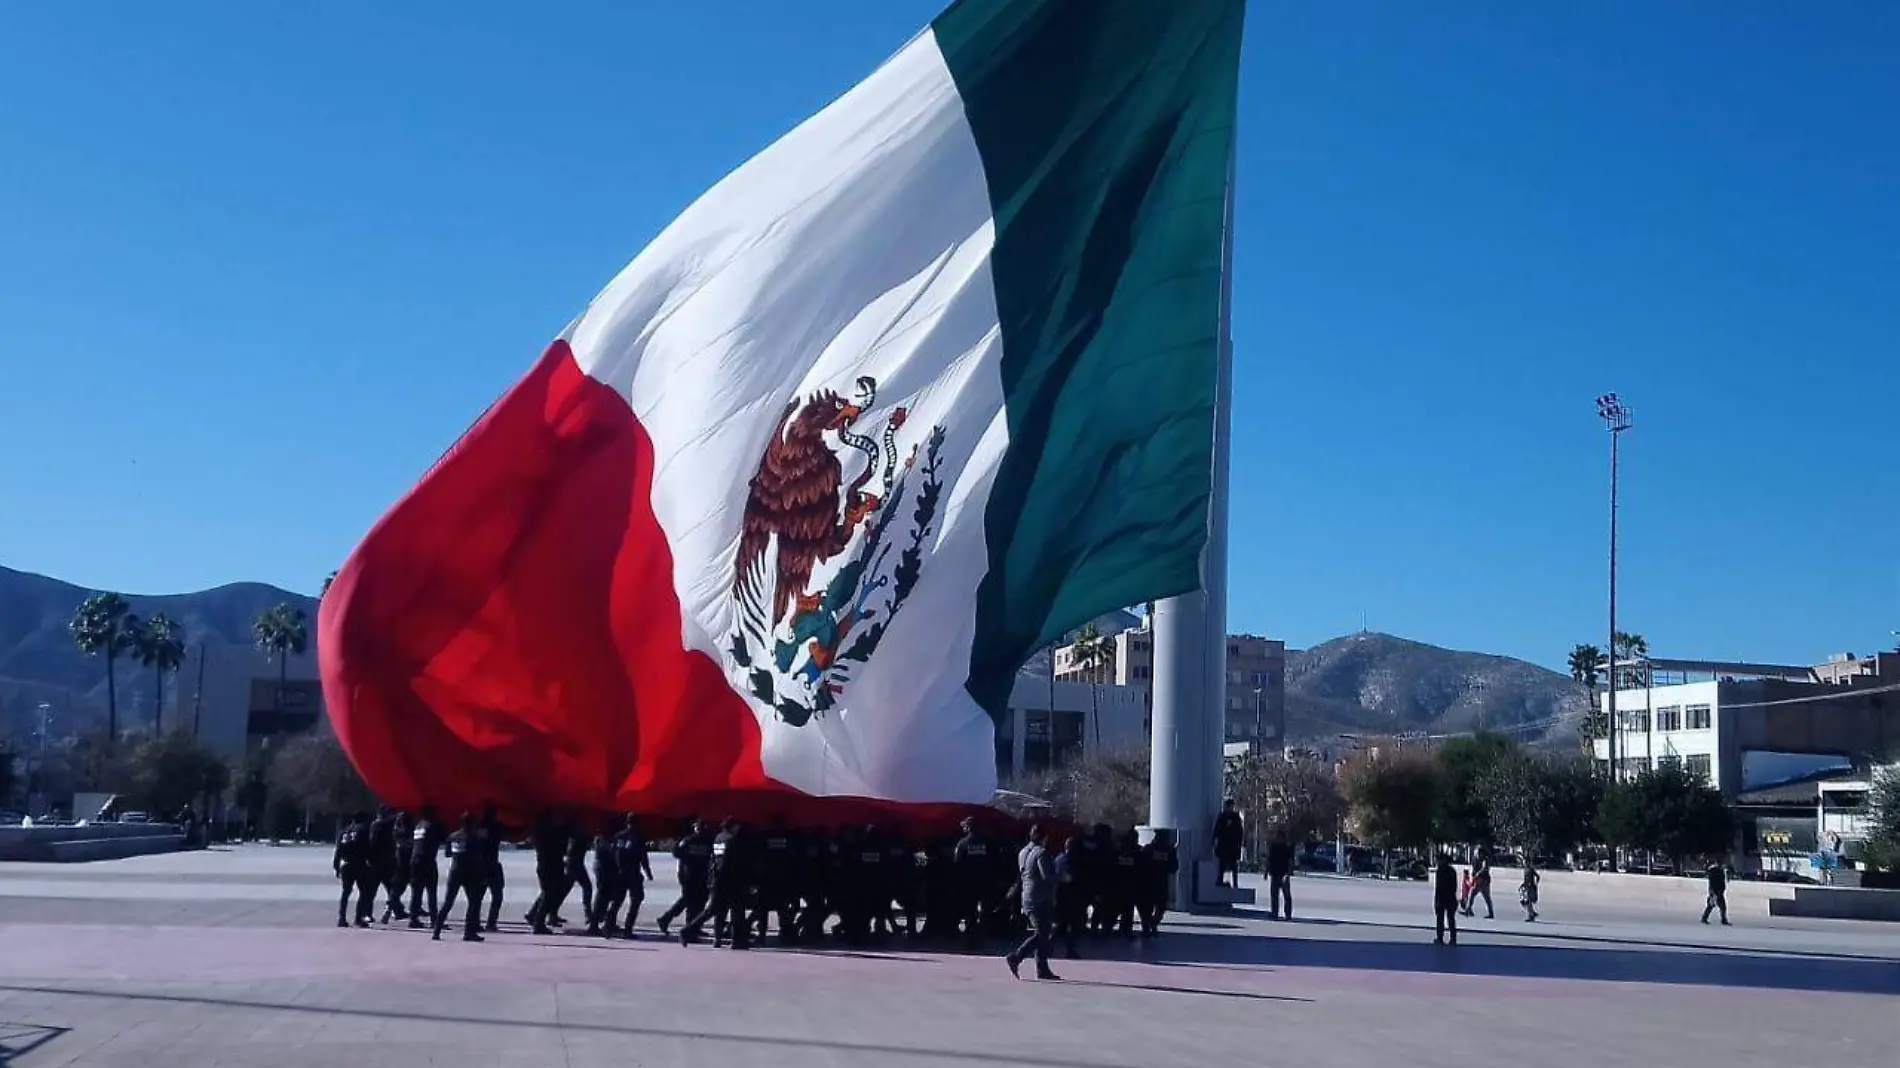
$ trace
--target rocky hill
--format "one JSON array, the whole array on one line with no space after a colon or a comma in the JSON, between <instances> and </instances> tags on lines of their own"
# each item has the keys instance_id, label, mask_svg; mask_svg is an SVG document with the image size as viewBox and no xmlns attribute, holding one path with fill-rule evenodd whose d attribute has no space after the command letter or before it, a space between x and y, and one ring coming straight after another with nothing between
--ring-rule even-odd
<instances>
[{"instance_id":1,"label":"rocky hill","mask_svg":"<svg viewBox=\"0 0 1900 1068\"><path fill-rule=\"evenodd\" d=\"M1494 729L1521 729L1525 738L1573 736L1589 703L1585 692L1565 675L1513 658L1452 650L1369 631L1346 636L1288 655L1286 684L1289 738L1302 741L1342 732L1439 733L1470 730L1481 725Z\"/></svg>"},{"instance_id":2,"label":"rocky hill","mask_svg":"<svg viewBox=\"0 0 1900 1068\"><path fill-rule=\"evenodd\" d=\"M102 662L78 652L66 627L79 603L96 591L46 577L0 567L0 726L22 735L33 729L34 709L41 700L76 709L82 720L89 711L104 720L106 686ZM191 593L164 595L124 594L134 613L145 617L161 611L182 625L188 642L206 641L212 644L250 644L252 623L262 609L287 601L311 616L313 641L316 600L261 583L239 583ZM145 676L136 666L121 662L118 679L122 685L136 685Z\"/></svg>"}]
</instances>

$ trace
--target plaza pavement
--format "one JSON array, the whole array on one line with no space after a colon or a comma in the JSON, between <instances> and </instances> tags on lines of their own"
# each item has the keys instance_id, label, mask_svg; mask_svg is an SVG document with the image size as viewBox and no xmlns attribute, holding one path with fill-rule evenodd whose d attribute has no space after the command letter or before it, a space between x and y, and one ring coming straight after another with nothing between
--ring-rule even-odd
<instances>
[{"instance_id":1,"label":"plaza pavement","mask_svg":"<svg viewBox=\"0 0 1900 1068\"><path fill-rule=\"evenodd\" d=\"M1542 923L1523 924L1514 897L1500 892L1498 921L1469 921L1458 948L1431 946L1426 885L1316 876L1295 880L1299 921L1275 924L1256 912L1177 919L1154 944L1112 945L1083 961L1057 962L1064 984L1014 983L996 958L925 952L897 942L887 952L683 949L650 933L651 916L674 896L667 863L644 916L649 937L630 943L526 934L518 919L531 894L531 857L511 855L504 932L483 945L431 941L415 931L336 929L327 849L250 847L73 866L0 865L0 1064L167 1066L639 1066L1159 1068L1193 1066L1609 1067L1666 1063L1897 1068L1900 1057L1900 925L1774 918L1737 911L1735 927L1703 926L1677 911L1545 885Z\"/></svg>"}]
</instances>

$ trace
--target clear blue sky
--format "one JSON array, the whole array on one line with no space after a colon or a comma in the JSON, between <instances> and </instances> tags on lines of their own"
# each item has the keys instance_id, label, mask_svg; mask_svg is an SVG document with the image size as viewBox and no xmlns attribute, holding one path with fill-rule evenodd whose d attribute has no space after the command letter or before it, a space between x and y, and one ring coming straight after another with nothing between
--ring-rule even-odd
<instances>
[{"instance_id":1,"label":"clear blue sky","mask_svg":"<svg viewBox=\"0 0 1900 1068\"><path fill-rule=\"evenodd\" d=\"M1614 388L1637 410L1625 457L1625 620L1662 655L1799 659L1883 644L1900 624L1900 4L1884 3L1255 3L1246 40L1238 221L1232 625L1308 644L1360 626L1560 665L1570 644L1602 634L1607 448L1591 399ZM0 563L128 592L167 592L254 578L310 592L376 518L650 236L704 187L862 76L931 17L934 0L716 0L536 3L0 4Z\"/></svg>"}]
</instances>

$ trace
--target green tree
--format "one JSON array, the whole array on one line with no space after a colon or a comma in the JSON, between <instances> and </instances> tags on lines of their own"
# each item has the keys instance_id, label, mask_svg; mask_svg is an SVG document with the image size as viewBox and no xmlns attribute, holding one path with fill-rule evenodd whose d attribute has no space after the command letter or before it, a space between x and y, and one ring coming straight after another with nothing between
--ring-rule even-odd
<instances>
[{"instance_id":1,"label":"green tree","mask_svg":"<svg viewBox=\"0 0 1900 1068\"><path fill-rule=\"evenodd\" d=\"M206 796L221 793L229 785L230 769L220 757L182 730L166 735L154 735L141 739L127 756L125 792L131 805L161 818L169 818L188 804L199 804Z\"/></svg>"},{"instance_id":2,"label":"green tree","mask_svg":"<svg viewBox=\"0 0 1900 1068\"><path fill-rule=\"evenodd\" d=\"M135 615L127 615L125 622L128 649L142 666L153 669L155 678L155 694L153 734L163 733L162 715L166 676L177 672L184 663L186 649L183 628L162 612L142 621Z\"/></svg>"},{"instance_id":3,"label":"green tree","mask_svg":"<svg viewBox=\"0 0 1900 1068\"><path fill-rule=\"evenodd\" d=\"M269 797L293 802L314 813L334 816L370 809L376 802L374 795L359 775L334 733L326 728L299 735L285 742L270 760L267 785Z\"/></svg>"},{"instance_id":4,"label":"green tree","mask_svg":"<svg viewBox=\"0 0 1900 1068\"><path fill-rule=\"evenodd\" d=\"M1645 685L1644 667L1630 662L1646 660L1649 655L1649 646L1645 637L1638 634L1617 631L1613 647L1615 658L1619 666L1615 668L1618 681L1618 689L1623 690L1641 688Z\"/></svg>"},{"instance_id":5,"label":"green tree","mask_svg":"<svg viewBox=\"0 0 1900 1068\"><path fill-rule=\"evenodd\" d=\"M276 704L279 712L283 709L285 691L287 686L287 664L289 655L301 655L307 648L306 614L289 603L280 603L263 611L254 622L252 632L255 645L278 663L279 673Z\"/></svg>"},{"instance_id":6,"label":"green tree","mask_svg":"<svg viewBox=\"0 0 1900 1068\"><path fill-rule=\"evenodd\" d=\"M1733 816L1720 792L1672 761L1607 787L1596 824L1605 841L1612 845L1663 854L1680 864L1685 857L1725 856L1729 852L1733 827Z\"/></svg>"},{"instance_id":7,"label":"green tree","mask_svg":"<svg viewBox=\"0 0 1900 1068\"><path fill-rule=\"evenodd\" d=\"M1094 744L1098 749L1101 744L1101 730L1099 708L1099 688L1104 668L1114 663L1114 646L1112 640L1100 632L1092 620L1082 627L1072 647L1072 652L1075 662L1087 674L1091 689L1091 717L1093 721Z\"/></svg>"},{"instance_id":8,"label":"green tree","mask_svg":"<svg viewBox=\"0 0 1900 1068\"><path fill-rule=\"evenodd\" d=\"M120 792L127 784L124 755L112 733L95 730L75 738L65 752L63 760L67 780L77 791ZM73 812L74 819L90 817L91 813Z\"/></svg>"},{"instance_id":9,"label":"green tree","mask_svg":"<svg viewBox=\"0 0 1900 1068\"><path fill-rule=\"evenodd\" d=\"M127 649L129 639L125 627L130 605L117 593L103 592L90 595L77 609L69 624L69 630L78 649L87 656L98 655L104 660L108 685L108 739L115 743L118 736L118 721L116 703L115 661L119 653Z\"/></svg>"},{"instance_id":10,"label":"green tree","mask_svg":"<svg viewBox=\"0 0 1900 1068\"><path fill-rule=\"evenodd\" d=\"M17 785L16 762L18 758L11 740L0 740L0 807L9 807Z\"/></svg>"},{"instance_id":11,"label":"green tree","mask_svg":"<svg viewBox=\"0 0 1900 1068\"><path fill-rule=\"evenodd\" d=\"M1563 854L1586 842L1597 816L1601 784L1588 763L1520 750L1512 753L1483 773L1475 789L1488 811L1490 824L1498 839L1533 859L1546 851Z\"/></svg>"},{"instance_id":12,"label":"green tree","mask_svg":"<svg viewBox=\"0 0 1900 1068\"><path fill-rule=\"evenodd\" d=\"M1478 784L1490 770L1518 753L1521 747L1507 736L1495 733L1480 733L1475 735L1450 739L1438 750L1437 761L1441 771L1441 787L1435 814L1434 837L1442 841L1479 845L1492 845L1494 836L1485 799L1479 793Z\"/></svg>"},{"instance_id":13,"label":"green tree","mask_svg":"<svg viewBox=\"0 0 1900 1068\"><path fill-rule=\"evenodd\" d=\"M319 594L319 601L327 594L337 577L339 571L333 570L327 574L322 583Z\"/></svg>"},{"instance_id":14,"label":"green tree","mask_svg":"<svg viewBox=\"0 0 1900 1068\"><path fill-rule=\"evenodd\" d=\"M1876 770L1871 777L1870 789L1865 806L1869 829L1861 854L1871 868L1887 871L1900 871L1900 764Z\"/></svg>"},{"instance_id":15,"label":"green tree","mask_svg":"<svg viewBox=\"0 0 1900 1068\"><path fill-rule=\"evenodd\" d=\"M1357 753L1341 767L1339 786L1349 805L1349 820L1357 837L1375 847L1385 849L1424 849L1432 839L1434 819L1442 794L1442 775L1438 762L1419 750L1381 748Z\"/></svg>"},{"instance_id":16,"label":"green tree","mask_svg":"<svg viewBox=\"0 0 1900 1068\"><path fill-rule=\"evenodd\" d=\"M1586 754L1593 754L1592 742L1608 735L1603 713L1598 700L1598 690L1603 677L1605 659L1602 650L1593 644L1577 644L1570 652L1568 663L1569 674L1572 680L1585 688L1588 695L1589 708L1584 718L1581 734Z\"/></svg>"},{"instance_id":17,"label":"green tree","mask_svg":"<svg viewBox=\"0 0 1900 1068\"><path fill-rule=\"evenodd\" d=\"M1277 752L1269 754L1249 754L1227 762L1226 791L1251 817L1255 833L1284 830L1290 843L1297 844L1333 833L1348 811L1331 767L1314 760L1288 760Z\"/></svg>"}]
</instances>

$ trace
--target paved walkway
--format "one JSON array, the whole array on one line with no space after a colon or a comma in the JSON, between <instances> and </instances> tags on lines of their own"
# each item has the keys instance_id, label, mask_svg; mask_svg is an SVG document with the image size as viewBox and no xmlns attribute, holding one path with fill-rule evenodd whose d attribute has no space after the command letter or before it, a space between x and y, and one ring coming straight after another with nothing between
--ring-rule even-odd
<instances>
[{"instance_id":1,"label":"paved walkway","mask_svg":"<svg viewBox=\"0 0 1900 1068\"><path fill-rule=\"evenodd\" d=\"M1301 921L1276 924L1253 915L1181 919L1154 944L1111 945L1109 958L1059 963L1065 984L1013 983L997 960L917 951L898 943L888 953L765 950L742 955L648 939L627 943L506 932L483 945L431 941L409 930L337 931L325 850L248 848L69 867L0 866L0 1064L25 1068L56 1065L192 1066L573 1065L825 1068L1011 1065L1039 1068L1403 1064L1410 1068L1630 1067L1686 1058L1736 1068L1824 1063L1841 1068L1893 1068L1900 1039L1900 926L1740 917L1735 928L1708 927L1631 902L1574 907L1546 898L1547 923L1478 922L1457 949L1433 947L1419 919L1423 885L1317 878L1297 880ZM528 857L510 857L511 916L527 901Z\"/></svg>"}]
</instances>

